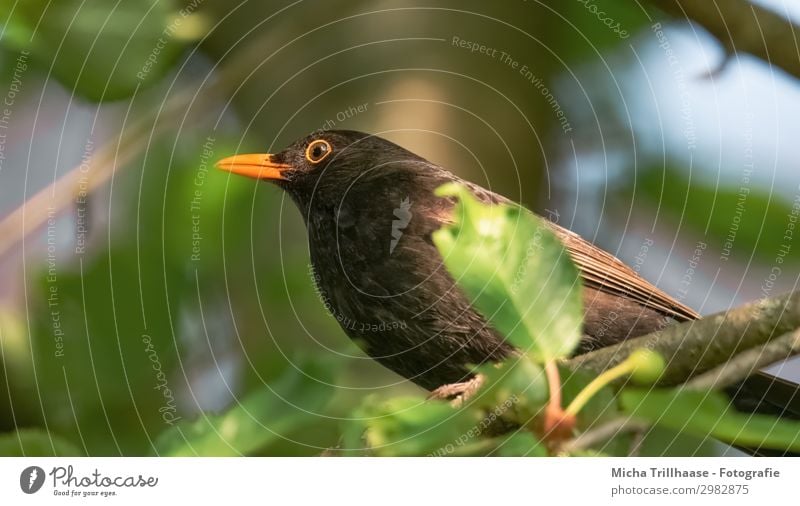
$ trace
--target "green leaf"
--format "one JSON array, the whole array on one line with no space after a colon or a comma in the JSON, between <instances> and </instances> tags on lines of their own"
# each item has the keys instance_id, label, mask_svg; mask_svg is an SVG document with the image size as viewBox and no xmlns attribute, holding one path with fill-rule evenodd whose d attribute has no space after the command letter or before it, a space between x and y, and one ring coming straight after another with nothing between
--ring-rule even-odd
<instances>
[{"instance_id":1,"label":"green leaf","mask_svg":"<svg viewBox=\"0 0 800 506\"><path fill-rule=\"evenodd\" d=\"M11 14L6 20L12 29L3 39L4 45L15 50L31 50L34 58L45 68L50 69L63 85L77 94L93 101L112 100L130 96L140 86L149 84L166 73L176 61L182 50L186 39L202 35L199 24L189 9L176 13L172 1L156 0L129 0L121 2L109 2L105 0L62 0L55 2L40 0L16 2L12 11L7 0L1 2Z\"/></svg>"},{"instance_id":2,"label":"green leaf","mask_svg":"<svg viewBox=\"0 0 800 506\"><path fill-rule=\"evenodd\" d=\"M500 415L504 409L512 409L516 420L529 420L538 415L548 400L548 385L542 367L525 356L515 359L510 359L500 364L489 364L482 366L479 370L485 377L484 383L469 401L469 403L479 406L490 413L494 412Z\"/></svg>"},{"instance_id":3,"label":"green leaf","mask_svg":"<svg viewBox=\"0 0 800 506\"><path fill-rule=\"evenodd\" d=\"M381 403L376 403L368 400L358 413L361 423L349 423L346 427L344 444L350 450L361 446L361 441L365 439L370 455L387 456L417 456L424 455L437 457L476 456L489 455L511 457L529 456L534 457L547 455L547 450L530 432L517 431L497 437L487 437L491 432L490 428L495 418L491 413L465 408L456 409L443 402L432 402L416 397L398 397Z\"/></svg>"},{"instance_id":4,"label":"green leaf","mask_svg":"<svg viewBox=\"0 0 800 506\"><path fill-rule=\"evenodd\" d=\"M318 412L328 403L333 390L329 385L327 367L320 364L306 364L301 367L314 381L290 367L277 381L248 395L229 410L219 415L206 415L194 421L180 422L161 434L155 442L155 454L161 456L228 456L253 455L271 443L284 438L290 433L316 421ZM295 404L302 402L302 407Z\"/></svg>"},{"instance_id":5,"label":"green leaf","mask_svg":"<svg viewBox=\"0 0 800 506\"><path fill-rule=\"evenodd\" d=\"M471 456L528 457L544 457L548 455L546 447L530 432L519 430L505 436L488 439L479 440L455 449L451 456Z\"/></svg>"},{"instance_id":6,"label":"green leaf","mask_svg":"<svg viewBox=\"0 0 800 506\"><path fill-rule=\"evenodd\" d=\"M800 451L800 422L781 419L765 415L741 413L735 410L722 393L681 389L657 389L653 390L627 389L621 393L621 406L633 416L645 419L673 429L703 436L710 436L729 443L751 447L783 450Z\"/></svg>"},{"instance_id":7,"label":"green leaf","mask_svg":"<svg viewBox=\"0 0 800 506\"><path fill-rule=\"evenodd\" d=\"M40 429L20 429L14 432L0 434L0 457L50 457L81 456L84 454L74 444L59 436L52 434Z\"/></svg>"},{"instance_id":8,"label":"green leaf","mask_svg":"<svg viewBox=\"0 0 800 506\"><path fill-rule=\"evenodd\" d=\"M497 449L492 455L504 457L520 456L543 457L548 455L546 447L529 432L515 432L509 437L495 439L502 439L501 443L496 445Z\"/></svg>"},{"instance_id":9,"label":"green leaf","mask_svg":"<svg viewBox=\"0 0 800 506\"><path fill-rule=\"evenodd\" d=\"M544 454L545 450L534 436L525 431L491 438L502 420L530 419L535 416L547 400L547 384L540 366L524 356L516 361L509 361L499 366L484 366L479 369L486 379L481 389L462 407L454 408L447 403L427 401L417 397L398 397L383 402L367 399L351 421L344 426L344 447L349 450L361 448L366 441L368 453L383 456L463 456L496 455L515 456Z\"/></svg>"},{"instance_id":10,"label":"green leaf","mask_svg":"<svg viewBox=\"0 0 800 506\"><path fill-rule=\"evenodd\" d=\"M390 399L383 402L375 402L374 398L367 399L362 407L355 412L355 419L346 424L344 434L345 449L350 450L361 448L365 441L370 454L382 456L447 456L470 443L474 443L485 430L481 425L480 413L472 410L452 408L448 403L427 401L418 397L404 396Z\"/></svg>"},{"instance_id":11,"label":"green leaf","mask_svg":"<svg viewBox=\"0 0 800 506\"><path fill-rule=\"evenodd\" d=\"M450 183L438 189L437 195L459 197L454 211L454 223L435 232L432 239L443 256L446 266L461 287L472 299L475 306L512 344L525 351L535 360L541 362L567 356L573 351L581 338L582 310L581 289L578 272L563 247L544 221L523 208L504 205L486 205L479 203L464 186Z\"/></svg>"},{"instance_id":12,"label":"green leaf","mask_svg":"<svg viewBox=\"0 0 800 506\"><path fill-rule=\"evenodd\" d=\"M728 446L706 435L699 436L691 433L678 431L664 426L654 425L644 433L638 448L638 455L642 457L687 457L720 456L723 448ZM631 447L630 443L625 446L625 451ZM613 452L617 455L625 455L621 452Z\"/></svg>"}]
</instances>

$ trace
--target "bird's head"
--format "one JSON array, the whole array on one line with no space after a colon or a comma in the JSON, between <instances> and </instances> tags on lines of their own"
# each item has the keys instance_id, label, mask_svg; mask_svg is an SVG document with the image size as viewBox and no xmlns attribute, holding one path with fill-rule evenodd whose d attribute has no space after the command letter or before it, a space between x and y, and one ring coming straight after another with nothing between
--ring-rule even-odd
<instances>
[{"instance_id":1,"label":"bird's head","mask_svg":"<svg viewBox=\"0 0 800 506\"><path fill-rule=\"evenodd\" d=\"M425 170L429 166L426 161L413 153L380 137L356 131L330 130L313 133L294 142L278 153L270 154L241 154L228 157L217 162L217 168L236 174L273 182L289 193L301 208L305 208L314 200L340 199L343 192L357 184L366 184L389 175L404 174L408 175Z\"/></svg>"}]
</instances>

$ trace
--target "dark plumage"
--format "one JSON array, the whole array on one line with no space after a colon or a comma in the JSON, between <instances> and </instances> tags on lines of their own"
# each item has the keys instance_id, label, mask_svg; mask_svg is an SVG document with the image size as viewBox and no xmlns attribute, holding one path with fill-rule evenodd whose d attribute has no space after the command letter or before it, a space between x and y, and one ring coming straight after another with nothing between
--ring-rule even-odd
<instances>
[{"instance_id":1,"label":"dark plumage","mask_svg":"<svg viewBox=\"0 0 800 506\"><path fill-rule=\"evenodd\" d=\"M430 235L449 220L454 200L434 196L434 188L455 180L467 186L480 201L496 203L507 199L471 183L385 139L354 131L330 131L309 135L274 155L240 155L220 161L219 166L232 172L272 180L289 194L304 216L308 231L311 258L321 292L331 305L345 332L375 360L426 389L463 381L469 377L467 365L500 360L514 352L512 347L473 309L444 266ZM654 287L617 259L557 225L550 224L580 270L585 285L585 335L581 350L604 346L653 331L671 321L697 318L697 314Z\"/></svg>"}]
</instances>

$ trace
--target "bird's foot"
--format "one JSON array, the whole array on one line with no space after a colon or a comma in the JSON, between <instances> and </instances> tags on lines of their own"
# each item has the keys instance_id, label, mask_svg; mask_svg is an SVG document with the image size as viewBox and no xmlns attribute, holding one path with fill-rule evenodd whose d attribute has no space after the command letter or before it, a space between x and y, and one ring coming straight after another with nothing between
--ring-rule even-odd
<instances>
[{"instance_id":1,"label":"bird's foot","mask_svg":"<svg viewBox=\"0 0 800 506\"><path fill-rule=\"evenodd\" d=\"M443 385L432 391L428 396L428 400L447 400L455 407L459 407L477 391L484 382L486 376L478 374L471 379L465 382L455 383Z\"/></svg>"}]
</instances>

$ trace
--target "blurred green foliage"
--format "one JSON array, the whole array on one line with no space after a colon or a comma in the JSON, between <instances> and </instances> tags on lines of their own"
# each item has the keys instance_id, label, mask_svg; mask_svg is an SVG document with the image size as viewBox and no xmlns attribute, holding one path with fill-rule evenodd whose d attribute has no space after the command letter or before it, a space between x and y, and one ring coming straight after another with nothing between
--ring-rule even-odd
<instances>
[{"instance_id":1,"label":"blurred green foliage","mask_svg":"<svg viewBox=\"0 0 800 506\"><path fill-rule=\"evenodd\" d=\"M185 41L200 34L186 29L190 24L187 16L181 15L171 1L159 0L124 0L117 2L102 0L62 0L55 2L43 0L16 1L2 0L0 4L5 28L2 44L12 51L29 50L36 60L67 88L79 96L93 101L121 99L132 95L138 88L158 81L174 64L184 48Z\"/></svg>"},{"instance_id":2,"label":"blurred green foliage","mask_svg":"<svg viewBox=\"0 0 800 506\"><path fill-rule=\"evenodd\" d=\"M306 377L292 369L288 370L277 380L237 401L234 407L219 415L205 415L193 421L183 421L163 432L155 443L154 454L161 456L236 456L257 454L277 438L286 437L289 431L306 430L315 425L320 414L330 400L332 389L328 386L332 378L330 364L308 364L301 369L313 375L315 381L309 382Z\"/></svg>"},{"instance_id":3,"label":"blurred green foliage","mask_svg":"<svg viewBox=\"0 0 800 506\"><path fill-rule=\"evenodd\" d=\"M651 24L651 19L645 10L613 0L580 0L572 2L548 2L547 7L553 10L574 31L572 35L582 40L572 44L564 44L559 48L558 55L565 60L579 62L605 52L608 48L613 47L628 40L641 29Z\"/></svg>"},{"instance_id":4,"label":"blurred green foliage","mask_svg":"<svg viewBox=\"0 0 800 506\"><path fill-rule=\"evenodd\" d=\"M11 433L0 434L0 455L6 457L59 457L82 456L83 454L73 443L40 429L22 429Z\"/></svg>"},{"instance_id":5,"label":"blurred green foliage","mask_svg":"<svg viewBox=\"0 0 800 506\"><path fill-rule=\"evenodd\" d=\"M313 366L308 377L301 375L302 368L280 352L292 357L303 347L284 337L281 345L262 336L272 329L264 327L256 301L260 296L272 301L286 297L284 290L255 285L253 281L281 278L281 259L265 263L253 257L253 250L271 250L271 236L241 217L253 215L255 183L214 170L211 150L233 151L230 140L198 137L183 136L178 151L171 150L167 141L156 144L141 162L154 169L123 175L112 212L127 226L113 228L108 235L90 229L87 255L62 246L52 267L39 266L37 280L29 287L30 325L28 329L10 312L3 320L3 353L13 377L9 395L19 426L42 425L83 447L88 455L143 454L160 449L155 437L203 405L194 395L205 370L228 382L225 403L235 400L241 391L279 376L283 371L310 388L301 395L299 388L269 405L268 417L288 416L303 408L314 413L318 406L313 392L334 387L320 387L322 368ZM317 419L319 439L313 436L293 444L293 452L307 453L331 438L337 422ZM287 278L288 290L302 286L308 297L314 296L304 263L291 265L295 276ZM299 416L291 416L292 423L281 425L284 439L301 428ZM244 356L249 366L225 371L227 359ZM235 323L245 328L262 328L256 336L237 335ZM263 401L266 394L259 389L252 402ZM270 303L270 310L287 312L285 299L282 308ZM236 286L235 293L226 295L226 284ZM148 195L145 206L138 195Z\"/></svg>"},{"instance_id":6,"label":"blurred green foliage","mask_svg":"<svg viewBox=\"0 0 800 506\"><path fill-rule=\"evenodd\" d=\"M751 183L738 185L727 182L716 184L697 177L689 178L684 171L669 165L645 170L635 185L629 185L622 190L622 195L636 196L636 205L653 206L671 219L687 226L698 235L707 237L710 243L733 256L752 255L757 259L772 264L779 257L784 262L795 265L800 261L800 254L796 248L791 248L791 239L786 238L787 229L791 226L790 234L796 229L799 218L791 203ZM740 258L747 263L749 258Z\"/></svg>"},{"instance_id":7,"label":"blurred green foliage","mask_svg":"<svg viewBox=\"0 0 800 506\"><path fill-rule=\"evenodd\" d=\"M657 424L701 437L712 437L733 444L755 448L766 448L782 450L800 451L800 422L793 420L777 419L771 416L736 412L726 397L719 392L676 389L667 390L655 389L650 390L628 389L621 394L622 406L633 416L645 419Z\"/></svg>"}]
</instances>

